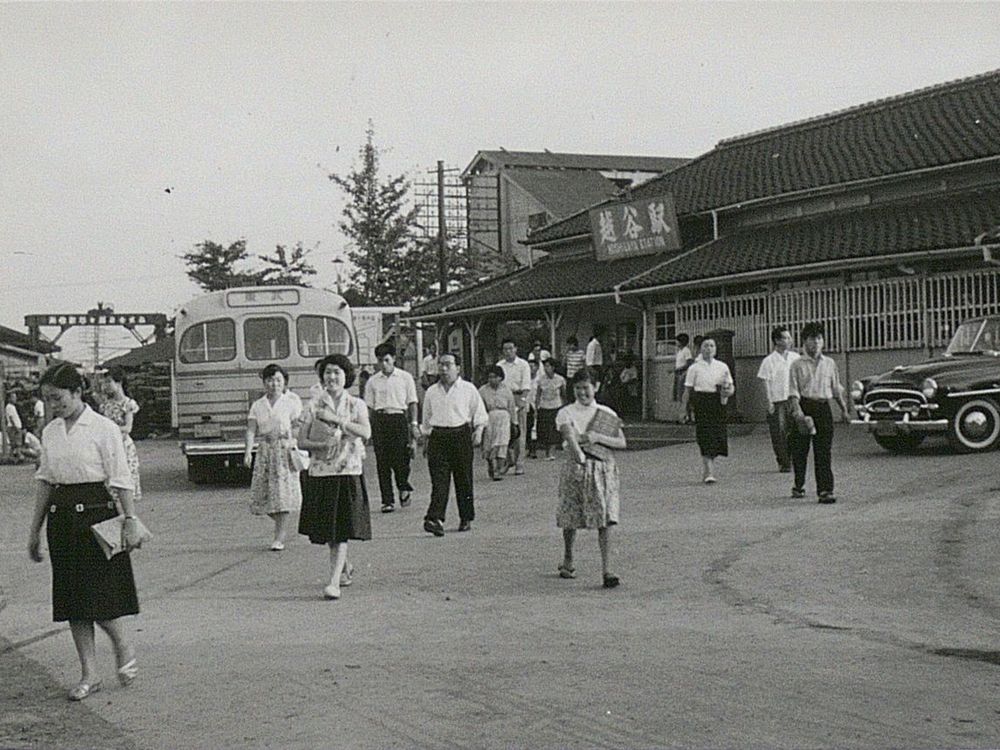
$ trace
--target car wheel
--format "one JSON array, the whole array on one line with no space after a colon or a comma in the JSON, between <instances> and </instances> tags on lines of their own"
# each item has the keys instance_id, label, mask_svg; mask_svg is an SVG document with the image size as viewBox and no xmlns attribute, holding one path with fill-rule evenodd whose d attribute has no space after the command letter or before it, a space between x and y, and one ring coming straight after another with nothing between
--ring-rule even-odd
<instances>
[{"instance_id":1,"label":"car wheel","mask_svg":"<svg viewBox=\"0 0 1000 750\"><path fill-rule=\"evenodd\" d=\"M921 445L924 440L925 436L917 434L909 435L896 435L892 436L882 435L875 435L873 436L877 444L885 450L895 453L908 453L914 451Z\"/></svg>"},{"instance_id":2,"label":"car wheel","mask_svg":"<svg viewBox=\"0 0 1000 750\"><path fill-rule=\"evenodd\" d=\"M982 452L994 449L1000 444L1000 409L993 400L985 398L964 401L959 407L949 426L948 438L953 448L960 452Z\"/></svg>"}]
</instances>

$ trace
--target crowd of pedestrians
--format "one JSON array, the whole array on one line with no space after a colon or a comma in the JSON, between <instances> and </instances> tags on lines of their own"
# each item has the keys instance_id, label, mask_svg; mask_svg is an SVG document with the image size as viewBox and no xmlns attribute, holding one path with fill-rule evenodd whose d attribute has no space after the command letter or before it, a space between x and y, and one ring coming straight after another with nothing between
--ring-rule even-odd
<instances>
[{"instance_id":1,"label":"crowd of pedestrians","mask_svg":"<svg viewBox=\"0 0 1000 750\"><path fill-rule=\"evenodd\" d=\"M523 475L526 450L540 448L550 461L561 444L564 457L553 507L564 545L557 571L560 578L576 578L574 547L578 530L596 529L601 559L601 585L614 589L622 581L611 569L611 529L620 522L620 478L614 452L626 446L621 415L597 398L606 372L599 341L594 337L583 352L570 336L564 356L565 368L536 341L526 360L519 357L515 340L503 340L502 355L480 389L463 377L460 355L447 351L424 361L422 406L411 374L396 366L394 347L383 343L375 351L379 366L357 398L349 392L357 374L351 360L339 353L316 361L317 380L306 404L289 389L288 374L279 364L267 364L260 374L265 393L248 409L244 463L252 469L249 510L273 519L272 551L283 551L291 513L299 510L298 533L329 550L328 578L322 596L335 601L354 580L347 543L372 539L371 513L362 469L368 441L374 446L382 513L410 505L414 489L410 482L411 462L419 446L427 460L431 486L422 528L435 537L444 536L449 500L454 490L459 532L469 532L476 517L473 466L478 446L491 479L501 481L509 469ZM39 488L27 543L31 558L40 562L40 533L45 523L52 574L53 620L69 622L81 667L81 680L68 692L71 700L82 700L102 688L95 657L95 624L112 639L118 681L128 686L139 671L119 618L139 611L129 552L143 542L143 530L134 512L140 495L139 463L129 432L138 406L128 395L125 374L114 370L104 377L99 411L85 401L85 381L72 365L60 362L41 377L42 413L50 418L42 433L36 476ZM813 453L818 502L835 503L831 458L833 417L829 402L836 399L845 420L850 418L836 362L823 354L824 328L812 322L802 329L803 353L793 352L791 331L780 326L771 333L773 349L757 370L767 398L769 432L779 472L794 472L792 497L804 497L808 454ZM715 460L728 455L726 411L736 389L731 369L718 358L715 339L696 337L698 356L690 356L686 335L681 335L675 394L692 411L705 484L716 483ZM91 528L111 521L119 524L121 554L108 554ZM639 380L634 361L626 358L613 380L624 387ZM24 430L15 398L5 405L5 430Z\"/></svg>"}]
</instances>

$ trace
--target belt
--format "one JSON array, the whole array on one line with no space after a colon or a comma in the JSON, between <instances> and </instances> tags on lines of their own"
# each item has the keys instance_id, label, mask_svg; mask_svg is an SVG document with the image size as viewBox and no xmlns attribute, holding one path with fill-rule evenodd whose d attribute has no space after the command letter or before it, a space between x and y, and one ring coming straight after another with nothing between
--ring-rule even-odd
<instances>
[{"instance_id":1,"label":"belt","mask_svg":"<svg viewBox=\"0 0 1000 750\"><path fill-rule=\"evenodd\" d=\"M828 403L829 399L824 398L801 397L800 401L806 402L819 403Z\"/></svg>"},{"instance_id":2,"label":"belt","mask_svg":"<svg viewBox=\"0 0 1000 750\"><path fill-rule=\"evenodd\" d=\"M432 431L431 433L432 437L435 433L442 432L450 432L467 430L471 429L469 424L463 424L463 425L451 427L447 426L436 426L432 425Z\"/></svg>"},{"instance_id":3,"label":"belt","mask_svg":"<svg viewBox=\"0 0 1000 750\"><path fill-rule=\"evenodd\" d=\"M401 415L406 413L404 409L394 409L387 408L383 409L377 409L376 414L395 415Z\"/></svg>"},{"instance_id":4,"label":"belt","mask_svg":"<svg viewBox=\"0 0 1000 750\"><path fill-rule=\"evenodd\" d=\"M61 506L63 510L73 510L78 513L82 513L87 510L102 509L106 508L114 510L116 506L114 502L109 500L105 502L89 503L78 503L72 506L67 504ZM50 514L56 513L60 508L60 504L51 504L49 510Z\"/></svg>"}]
</instances>

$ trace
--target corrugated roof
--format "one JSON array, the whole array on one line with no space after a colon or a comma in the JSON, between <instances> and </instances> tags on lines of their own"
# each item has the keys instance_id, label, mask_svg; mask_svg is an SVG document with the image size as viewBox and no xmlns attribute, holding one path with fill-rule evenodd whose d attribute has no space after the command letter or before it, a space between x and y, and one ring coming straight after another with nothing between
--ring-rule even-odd
<instances>
[{"instance_id":1,"label":"corrugated roof","mask_svg":"<svg viewBox=\"0 0 1000 750\"><path fill-rule=\"evenodd\" d=\"M994 190L892 205L882 205L826 214L748 229L726 236L662 263L632 279L621 287L623 291L639 291L646 288L729 277L740 274L769 271L831 262L877 259L881 256L973 247L976 236L1000 223L1000 190Z\"/></svg>"},{"instance_id":2,"label":"corrugated roof","mask_svg":"<svg viewBox=\"0 0 1000 750\"><path fill-rule=\"evenodd\" d=\"M636 199L671 191L679 214L691 214L771 196L975 160L1000 155L1000 70L946 83L764 131L721 141L712 151L631 191ZM532 233L527 242L534 244L588 233L589 225L587 213L580 213Z\"/></svg>"},{"instance_id":3,"label":"corrugated roof","mask_svg":"<svg viewBox=\"0 0 1000 750\"><path fill-rule=\"evenodd\" d=\"M690 160L686 158L646 156L595 154L556 153L547 151L540 152L494 150L480 150L467 168L466 173L480 158L485 158L499 167L530 167L597 170L610 171L636 171L661 172L674 169Z\"/></svg>"}]
</instances>

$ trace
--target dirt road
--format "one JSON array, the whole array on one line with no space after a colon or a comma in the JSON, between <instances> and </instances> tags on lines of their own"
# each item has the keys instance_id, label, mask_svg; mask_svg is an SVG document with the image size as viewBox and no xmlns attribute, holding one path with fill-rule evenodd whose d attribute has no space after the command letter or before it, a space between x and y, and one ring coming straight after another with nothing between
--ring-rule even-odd
<instances>
[{"instance_id":1,"label":"dirt road","mask_svg":"<svg viewBox=\"0 0 1000 750\"><path fill-rule=\"evenodd\" d=\"M415 505L373 519L374 541L350 545L357 581L337 603L321 600L327 552L297 537L282 554L267 551L269 523L246 513L247 488L190 486L174 442L140 442L145 494L140 513L157 538L134 556L143 611L130 625L141 661L141 678L127 691L112 685L112 658L105 642L98 642L108 687L81 705L70 705L62 696L79 675L68 630L50 622L48 565L32 565L23 550L34 489L27 467L0 467L0 571L9 604L0 615L1 747L284 748L734 747L839 748L998 747L1000 737L1000 454L955 456L933 447L916 456L889 456L860 434L839 430L834 455L840 503L828 507L789 498L790 478L775 471L765 430L731 440L731 458L721 462L718 486L701 486L696 448L689 444L622 454L623 522L613 533L622 588L602 590L596 536L585 532L578 541L576 581L557 578L562 539L553 522L558 463L529 462L527 475L491 484L477 465L477 521L469 534L451 533L458 521L452 504L445 538L435 539L420 529L429 486L425 464L417 462Z\"/></svg>"}]
</instances>

